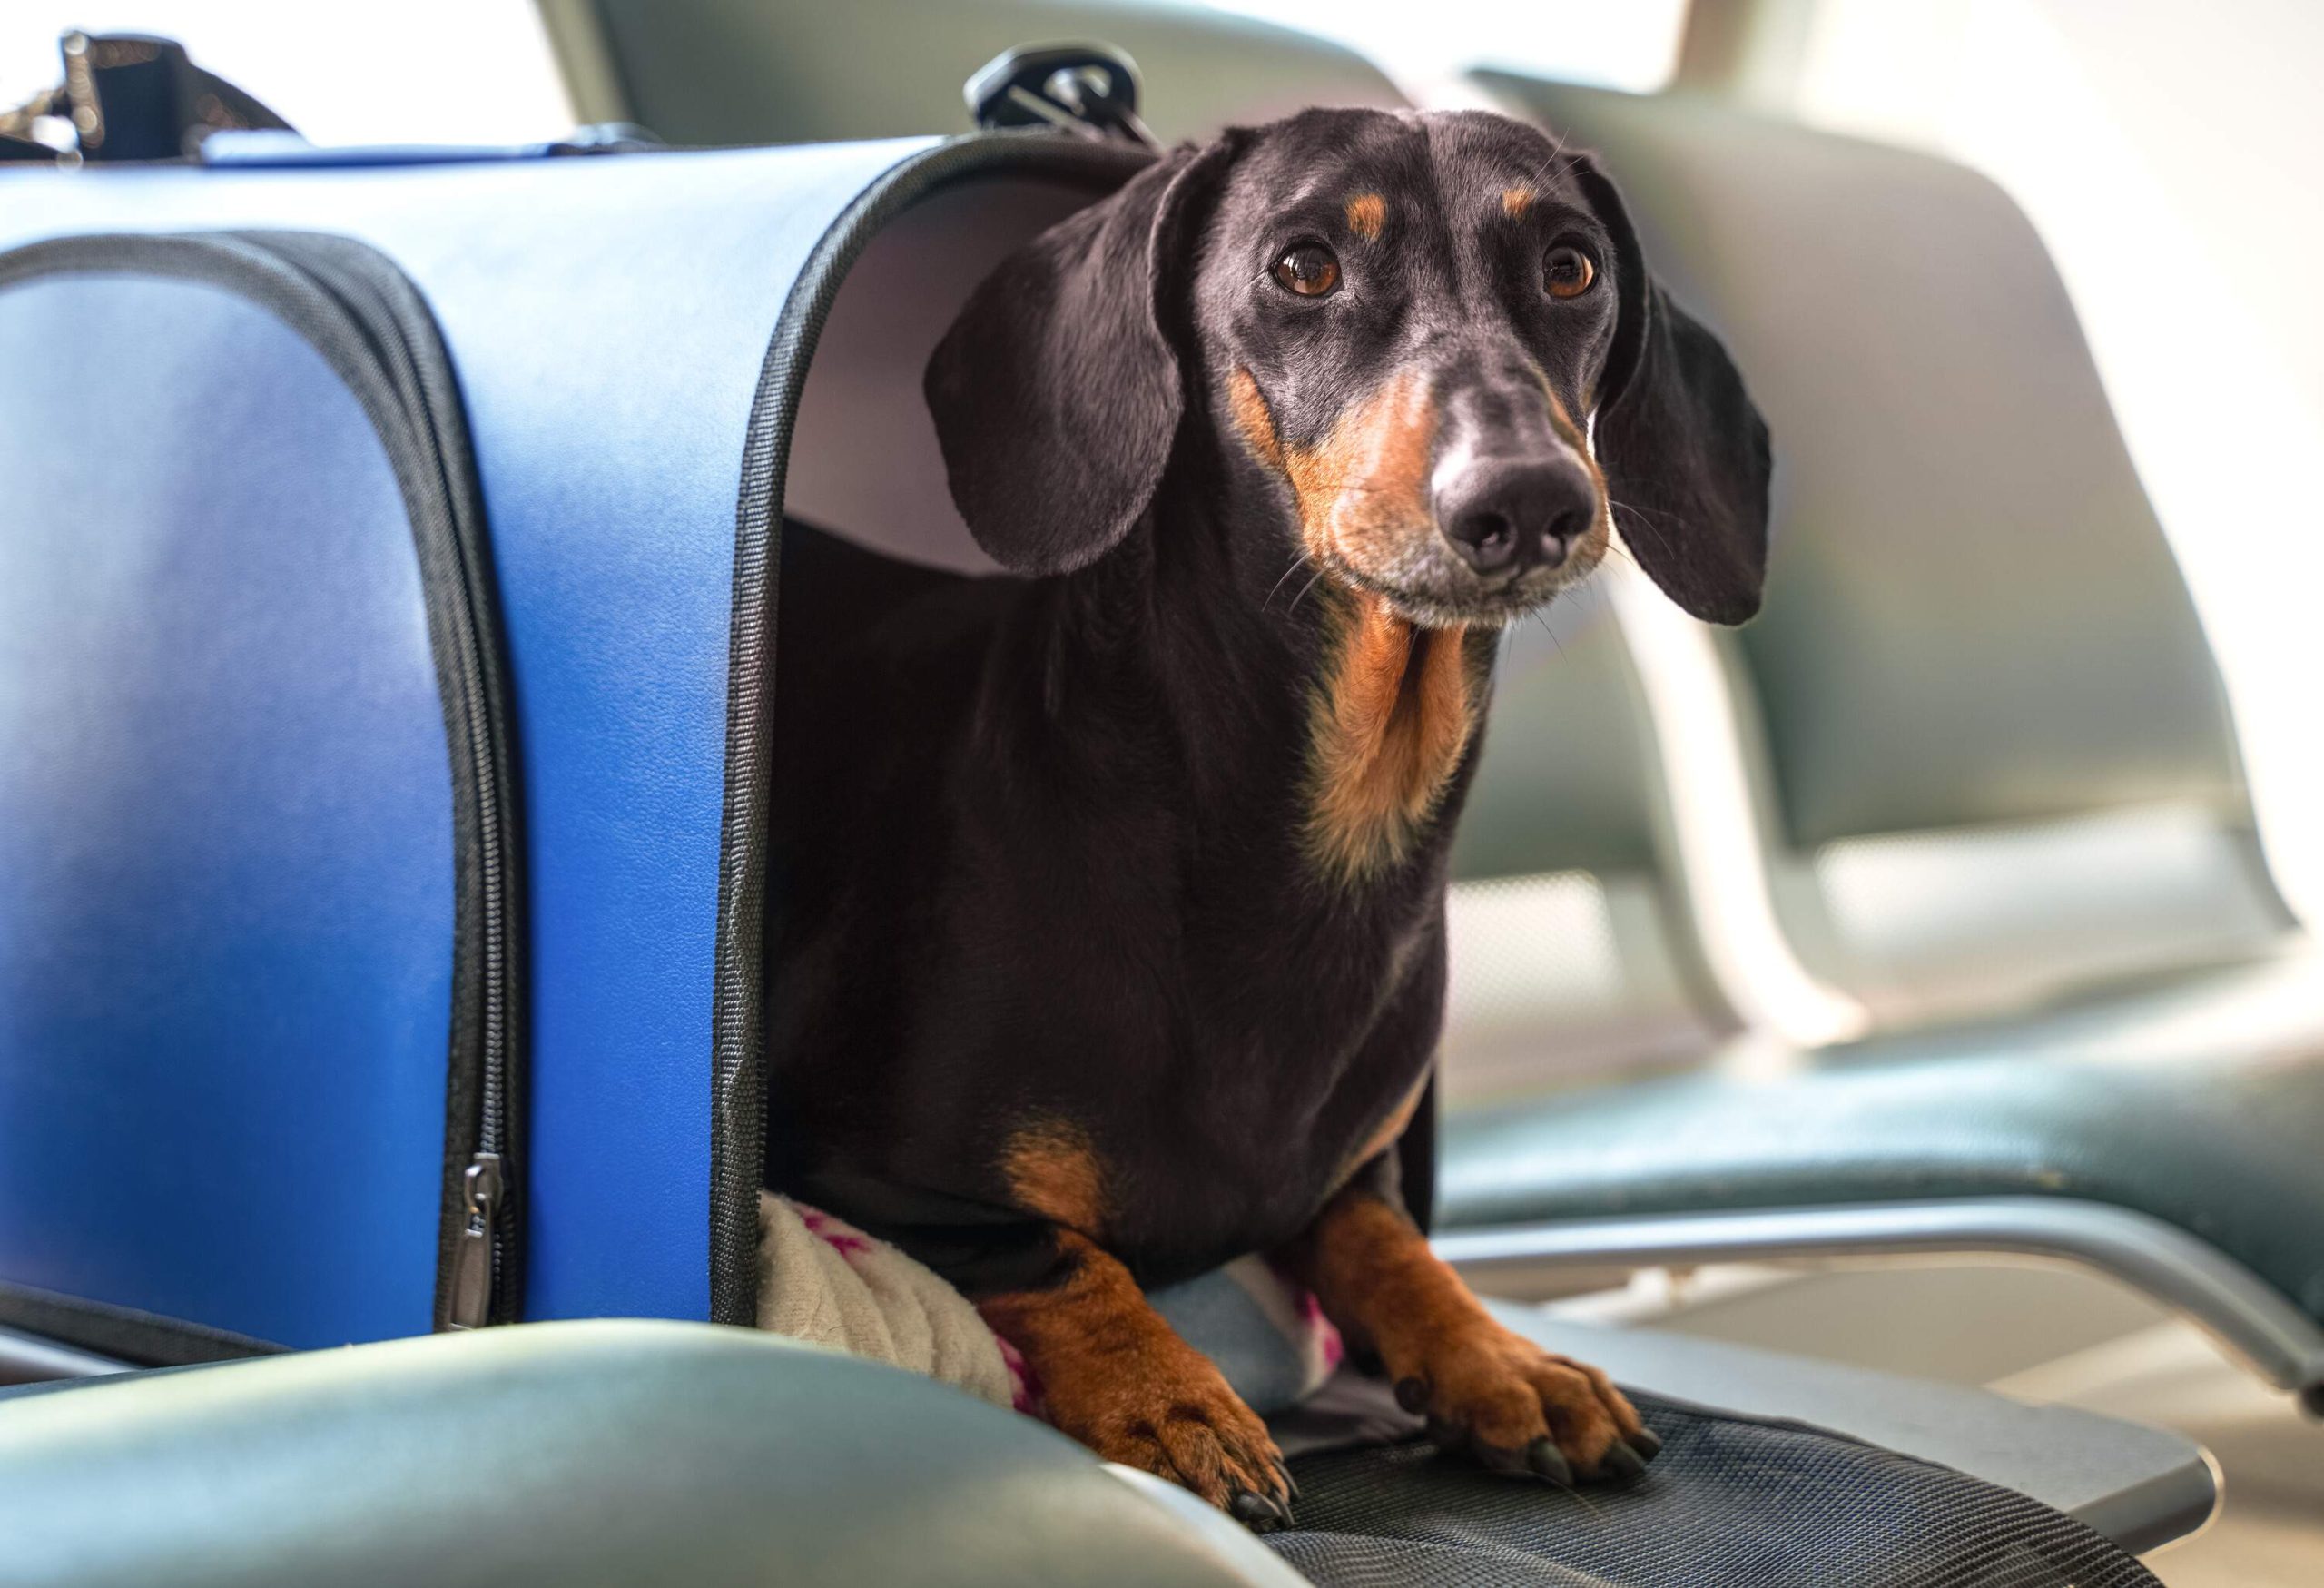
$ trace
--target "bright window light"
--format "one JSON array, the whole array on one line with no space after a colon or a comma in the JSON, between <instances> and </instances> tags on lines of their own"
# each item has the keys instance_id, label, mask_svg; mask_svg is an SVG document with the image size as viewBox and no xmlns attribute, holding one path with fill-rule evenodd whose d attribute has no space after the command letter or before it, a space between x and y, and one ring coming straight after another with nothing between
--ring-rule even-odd
<instances>
[{"instance_id":1,"label":"bright window light","mask_svg":"<svg viewBox=\"0 0 2324 1588\"><path fill-rule=\"evenodd\" d=\"M11 0L0 8L0 107L18 104L60 80L59 36L66 31L143 33L184 44L195 63L254 94L316 143L518 143L549 140L569 132L575 123L537 11L527 0L400 0L388 7L315 3L311 0Z\"/></svg>"},{"instance_id":2,"label":"bright window light","mask_svg":"<svg viewBox=\"0 0 2324 1588\"><path fill-rule=\"evenodd\" d=\"M2124 0L2100 8L2066 0L1951 0L1905 7L1886 0L1824 0L1810 36L1795 109L1807 122L1945 153L1992 176L2027 211L2069 287L2123 435L2201 614L2234 707L2260 829L2280 886L2310 922L2324 922L2324 750L2315 705L2324 652L2314 593L2324 587L2324 518L2310 476L2324 449L2324 301L2313 288L2324 251L2324 192L2313 173L2324 139L2324 103L2312 85L2324 59L2324 10L2307 0L2230 0L2197 11L2168 0Z\"/></svg>"},{"instance_id":3,"label":"bright window light","mask_svg":"<svg viewBox=\"0 0 2324 1588\"><path fill-rule=\"evenodd\" d=\"M1646 93L1666 85L1673 70L1688 0L1530 0L1516 5L1505 0L1346 0L1324 7L1305 0L1206 0L1211 8L1239 14L1334 40L1364 55L1399 84L1430 83L1481 65L1565 80Z\"/></svg>"}]
</instances>

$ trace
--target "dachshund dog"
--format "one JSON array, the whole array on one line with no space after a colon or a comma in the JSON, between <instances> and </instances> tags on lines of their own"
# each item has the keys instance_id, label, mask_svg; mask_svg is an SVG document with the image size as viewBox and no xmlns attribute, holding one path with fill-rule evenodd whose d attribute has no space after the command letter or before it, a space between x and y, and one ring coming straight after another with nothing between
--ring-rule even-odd
<instances>
[{"instance_id":1,"label":"dachshund dog","mask_svg":"<svg viewBox=\"0 0 2324 1588\"><path fill-rule=\"evenodd\" d=\"M1444 1002L1447 845L1479 749L1500 629L1590 574L1614 532L1667 595L1700 619L1738 623L1757 610L1767 548L1768 434L1725 350L1650 276L1617 192L1594 163L1502 116L1319 110L1171 153L1006 259L972 294L931 360L924 384L959 511L1007 576L976 579L904 566L796 527L787 536L780 636L770 980L770 1181L890 1238L959 1285L1038 1372L1054 1423L1105 1456L1161 1474L1259 1527L1289 1519L1290 1481L1265 1425L1142 1294L1253 1251L1275 1256L1440 1436L1495 1469L1561 1482L1636 1474L1659 1444L1604 1375L1500 1327L1427 1245L1400 1194L1397 1147L1429 1080Z\"/></svg>"}]
</instances>

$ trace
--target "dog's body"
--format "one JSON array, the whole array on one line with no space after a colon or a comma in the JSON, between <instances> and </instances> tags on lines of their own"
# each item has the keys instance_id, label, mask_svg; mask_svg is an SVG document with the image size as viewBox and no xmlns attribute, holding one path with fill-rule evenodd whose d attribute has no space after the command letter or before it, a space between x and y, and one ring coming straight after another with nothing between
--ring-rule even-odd
<instances>
[{"instance_id":1,"label":"dog's body","mask_svg":"<svg viewBox=\"0 0 2324 1588\"><path fill-rule=\"evenodd\" d=\"M1040 1373L1060 1426L1263 1523L1283 1516L1288 1490L1263 1427L1138 1293L1253 1250L1279 1253L1413 1404L1492 1465L1548 1475L1633 1471L1655 1442L1601 1375L1543 1354L1496 1326L1427 1249L1402 1208L1394 1148L1430 1073L1444 997L1444 854L1480 742L1498 626L1589 571L1608 543L1610 477L1636 508L1639 558L1683 605L1729 620L1754 605L1764 540L1765 438L1718 345L1660 299L1604 179L1531 131L1494 117L1317 113L1170 157L1009 261L972 299L930 369L930 396L963 518L1015 577L974 581L898 566L799 528L788 537L779 642L770 1171L779 1182L890 1236L962 1285Z\"/></svg>"},{"instance_id":2,"label":"dog's body","mask_svg":"<svg viewBox=\"0 0 2324 1588\"><path fill-rule=\"evenodd\" d=\"M1147 578L1206 577L1147 569L1125 548L1097 593L1050 584L889 575L879 581L921 587L848 639L846 602L785 622L778 676L821 668L844 686L803 697L812 718L778 714L777 735L812 842L789 846L777 897L840 901L855 930L789 910L773 1015L781 1095L801 1134L777 1156L810 1167L807 1194L859 1206L858 1177L996 1208L1025 1208L1012 1177L1038 1176L1040 1153L1084 1143L1105 1167L1108 1246L1151 1287L1291 1240L1415 1095L1433 1053L1442 1005L1443 873L1440 824L1406 863L1358 892L1321 884L1303 835L1311 710L1339 603L1310 593L1262 666L1240 679L1220 674L1207 633L1177 634L1166 600L1146 623L1106 624L1104 601L1143 602ZM1040 1226L979 1228L965 1207L939 1266L971 1285L1039 1271L1049 1259ZM834 567L870 556L793 528L783 577L819 593L837 588ZM940 1225L947 1211L932 1198L880 1211ZM1492 661L1487 636L1460 663L1481 682ZM1023 686L1055 668L1063 680L1054 692Z\"/></svg>"}]
</instances>

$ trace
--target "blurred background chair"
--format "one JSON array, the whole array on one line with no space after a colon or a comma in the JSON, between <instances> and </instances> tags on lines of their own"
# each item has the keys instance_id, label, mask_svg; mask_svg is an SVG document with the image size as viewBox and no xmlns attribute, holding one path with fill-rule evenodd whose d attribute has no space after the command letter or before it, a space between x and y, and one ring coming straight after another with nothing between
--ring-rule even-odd
<instances>
[{"instance_id":1,"label":"blurred background chair","mask_svg":"<svg viewBox=\"0 0 2324 1588\"><path fill-rule=\"evenodd\" d=\"M1804 1252L2017 1250L2091 1264L2202 1320L2272 1383L2319 1406L2324 1380L2324 975L2270 881L2254 834L2223 693L2185 589L2123 450L2063 291L2031 228L1998 189L1950 163L1774 123L1678 97L1645 99L1485 75L1489 96L1609 155L1659 270L1731 342L1778 439L1777 545L1764 616L1729 639L1694 630L1692 661L1652 603L1621 603L1641 656L1723 681L1728 710L1703 722L1660 715L1663 742L1734 731L1757 852L1716 856L1715 888L1759 887L1791 953L1869 1036L1839 1044L1730 981L1726 992L1773 1029L1701 1076L1527 1107L1452 1111L1441 1209L1448 1252L1468 1261L1680 1262ZM1744 957L1705 910L1705 961L1718 976Z\"/></svg>"},{"instance_id":2,"label":"blurred background chair","mask_svg":"<svg viewBox=\"0 0 2324 1588\"><path fill-rule=\"evenodd\" d=\"M1288 29L1166 4L1089 4L1083 0L978 0L931 5L919 0L694 0L675 6L646 0L545 0L540 8L582 120L637 120L676 144L709 144L876 138L967 131L961 87L969 73L1003 51L1024 44L1097 38L1128 52L1147 84L1141 115L1163 142L1207 135L1230 120L1265 121L1313 104L1400 105L1404 102L1385 75L1350 50Z\"/></svg>"},{"instance_id":3,"label":"blurred background chair","mask_svg":"<svg viewBox=\"0 0 2324 1588\"><path fill-rule=\"evenodd\" d=\"M1447 1107L1472 1113L1552 1090L1694 1069L1744 1029L1705 960L1682 883L1667 781L1637 666L1603 586L1590 586L1509 633L1503 643L1482 764L1456 840L1447 913L1452 975L1442 1080Z\"/></svg>"}]
</instances>

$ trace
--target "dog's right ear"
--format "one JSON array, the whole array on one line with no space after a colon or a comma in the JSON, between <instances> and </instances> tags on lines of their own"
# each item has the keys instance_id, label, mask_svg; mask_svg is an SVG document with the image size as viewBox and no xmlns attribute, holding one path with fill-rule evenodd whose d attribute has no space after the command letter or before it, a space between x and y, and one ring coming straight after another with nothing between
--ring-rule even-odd
<instances>
[{"instance_id":1,"label":"dog's right ear","mask_svg":"<svg viewBox=\"0 0 2324 1588\"><path fill-rule=\"evenodd\" d=\"M1183 407L1181 371L1168 323L1177 318L1165 299L1193 271L1201 222L1238 140L1232 134L1203 149L1185 144L1141 172L1113 195L1058 223L1002 261L972 294L931 359L923 381L955 503L978 543L1008 570L1032 575L1063 573L1087 566L1121 540L1149 503L1173 444Z\"/></svg>"},{"instance_id":2,"label":"dog's right ear","mask_svg":"<svg viewBox=\"0 0 2324 1588\"><path fill-rule=\"evenodd\" d=\"M1729 625L1744 622L1760 607L1767 556L1771 458L1767 427L1728 350L1711 331L1677 305L1649 271L1620 194L1588 154L1574 154L1569 164L1614 243L1620 314L1595 419L1594 445L1626 543L1638 564L1679 607L1701 620Z\"/></svg>"}]
</instances>

